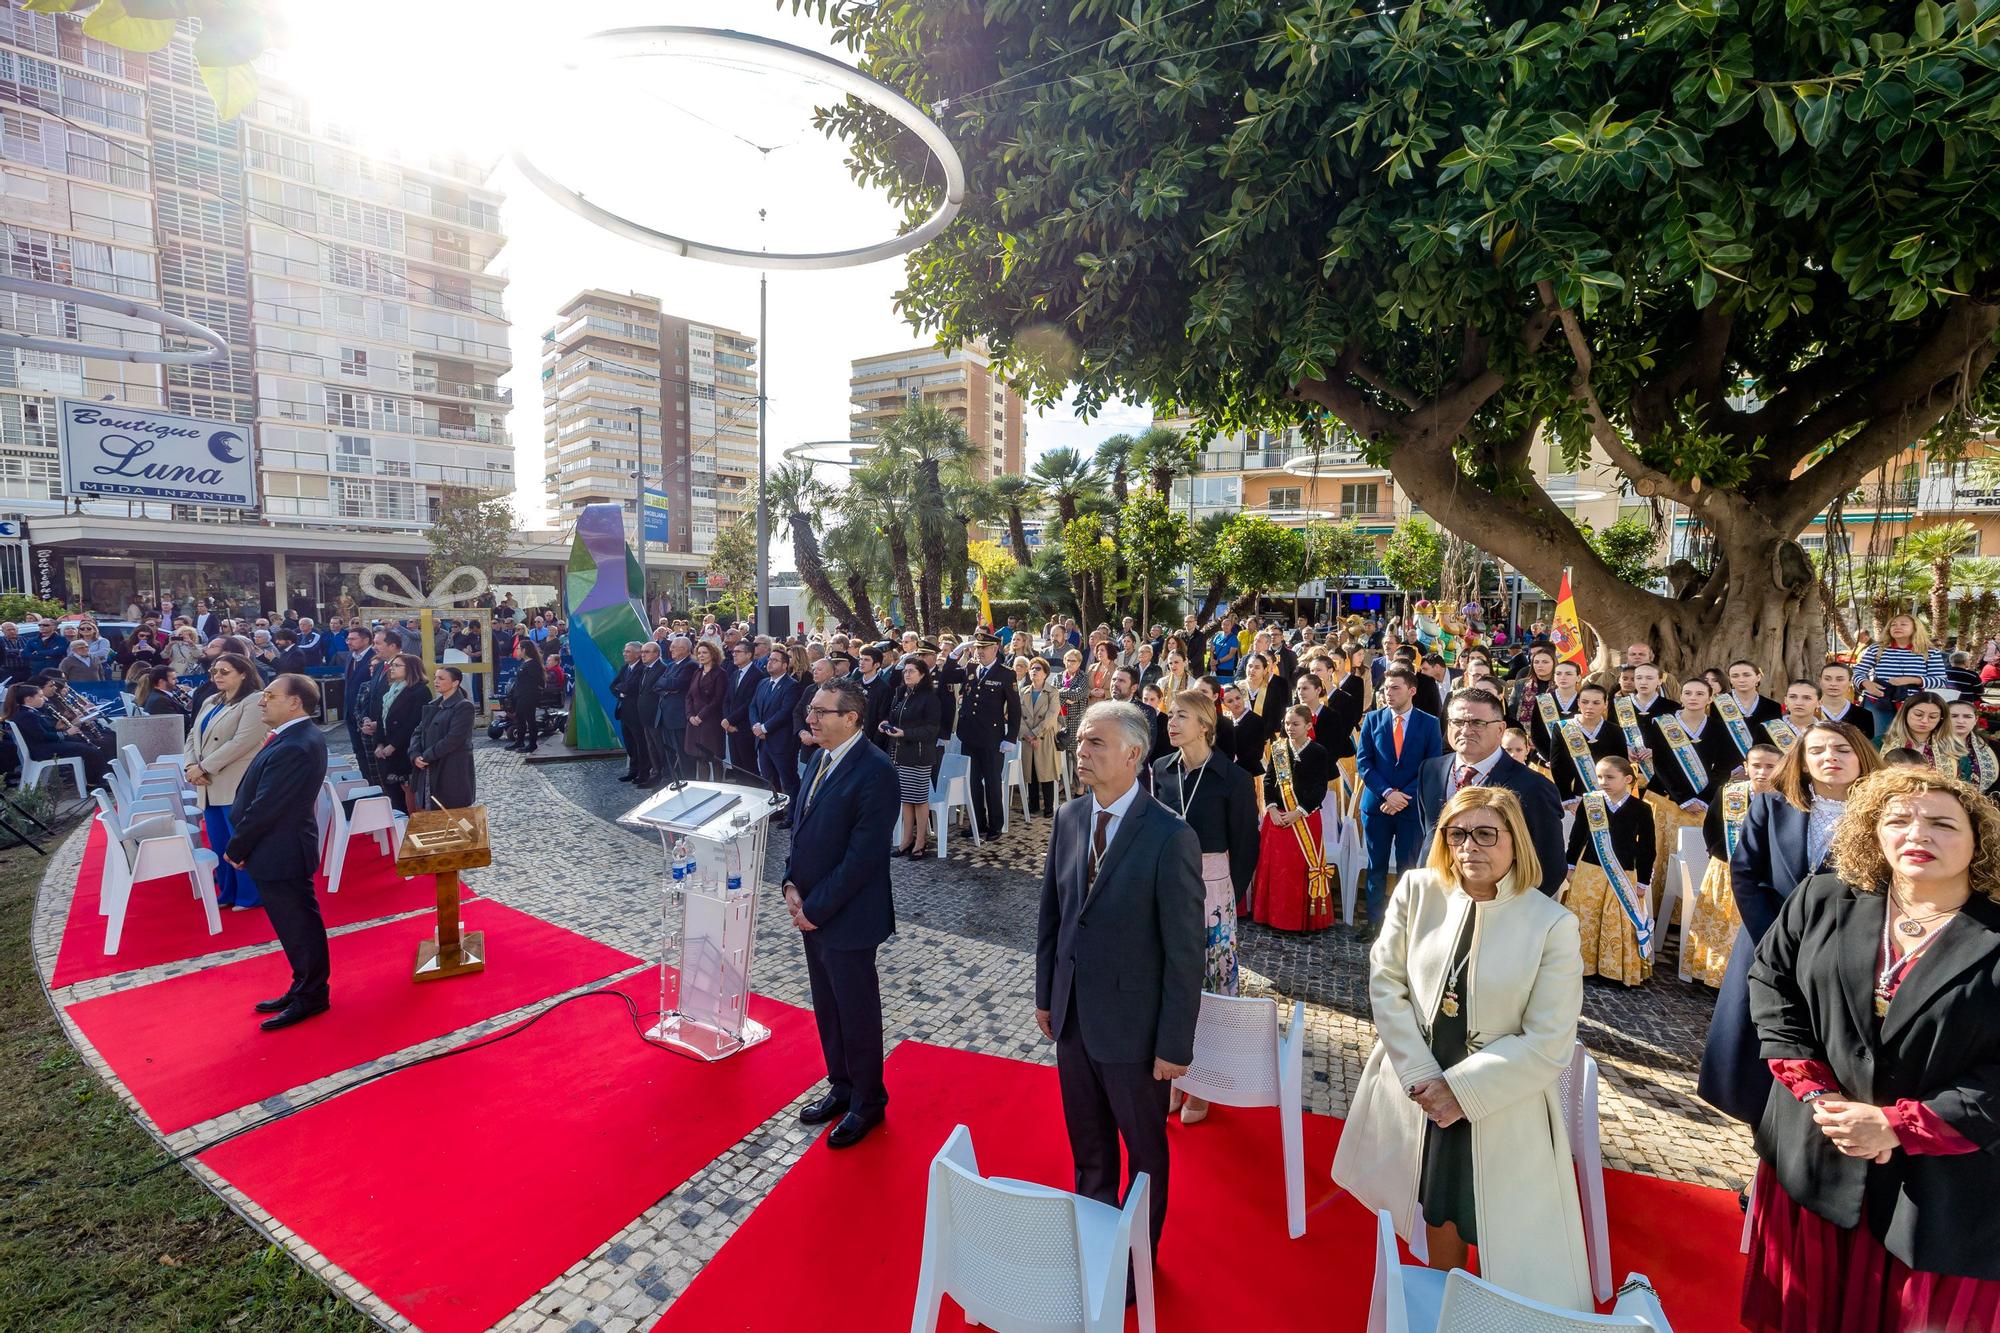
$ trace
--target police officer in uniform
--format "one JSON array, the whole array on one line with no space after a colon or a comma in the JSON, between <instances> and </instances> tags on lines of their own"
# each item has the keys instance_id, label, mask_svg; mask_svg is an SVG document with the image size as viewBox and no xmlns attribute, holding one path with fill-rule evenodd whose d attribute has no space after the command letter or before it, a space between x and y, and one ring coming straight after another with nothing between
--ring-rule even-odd
<instances>
[{"instance_id":1,"label":"police officer in uniform","mask_svg":"<svg viewBox=\"0 0 2000 1333\"><path fill-rule=\"evenodd\" d=\"M1018 740L1021 722L1020 700L1012 670L998 663L1000 644L997 638L983 633L975 640L980 665L969 673L958 712L957 735L969 762L969 801L982 839L996 837L1001 829L1005 806L1004 761Z\"/></svg>"}]
</instances>

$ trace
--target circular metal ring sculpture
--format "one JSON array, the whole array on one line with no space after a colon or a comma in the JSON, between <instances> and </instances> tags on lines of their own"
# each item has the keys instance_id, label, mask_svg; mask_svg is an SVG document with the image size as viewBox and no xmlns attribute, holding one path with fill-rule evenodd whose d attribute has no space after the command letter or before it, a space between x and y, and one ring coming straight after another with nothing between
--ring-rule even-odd
<instances>
[{"instance_id":1,"label":"circular metal ring sculpture","mask_svg":"<svg viewBox=\"0 0 2000 1333\"><path fill-rule=\"evenodd\" d=\"M202 364L227 359L231 348L223 336L198 323L114 294L0 274L0 291L59 301L104 310L204 342L209 346L188 351L135 349L100 346L0 330L0 347L141 364L180 365Z\"/></svg>"},{"instance_id":2,"label":"circular metal ring sculpture","mask_svg":"<svg viewBox=\"0 0 2000 1333\"><path fill-rule=\"evenodd\" d=\"M800 442L781 450L781 456L788 461L851 468L861 466L867 459L855 455L854 450L859 446L876 444L873 440L858 441L849 439Z\"/></svg>"},{"instance_id":3,"label":"circular metal ring sculpture","mask_svg":"<svg viewBox=\"0 0 2000 1333\"><path fill-rule=\"evenodd\" d=\"M942 130L921 109L885 85L832 57L765 37L728 30L668 25L606 30L584 38L584 53L569 63L579 66L603 60L671 55L696 55L754 62L816 79L885 113L916 135L939 161L945 172L945 196L929 218L907 233L874 245L829 252L777 253L708 244L642 225L596 204L543 171L518 147L510 155L515 166L543 193L586 220L617 235L685 257L745 267L806 270L856 266L905 253L938 236L961 211L967 187L962 160Z\"/></svg>"}]
</instances>

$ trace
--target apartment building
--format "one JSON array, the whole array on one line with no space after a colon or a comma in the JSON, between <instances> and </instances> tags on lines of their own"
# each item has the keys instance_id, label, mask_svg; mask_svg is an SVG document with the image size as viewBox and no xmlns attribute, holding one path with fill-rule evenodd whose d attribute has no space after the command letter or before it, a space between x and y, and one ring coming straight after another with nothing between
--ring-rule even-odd
<instances>
[{"instance_id":1,"label":"apartment building","mask_svg":"<svg viewBox=\"0 0 2000 1333\"><path fill-rule=\"evenodd\" d=\"M976 448L972 471L982 480L1023 471L1025 463L1024 401L992 370L990 358L982 344L950 349L920 348L855 358L850 365L850 435L857 458L869 452L868 441L911 404L922 402L942 409L961 421Z\"/></svg>"},{"instance_id":2,"label":"apartment building","mask_svg":"<svg viewBox=\"0 0 2000 1333\"><path fill-rule=\"evenodd\" d=\"M669 552L701 556L713 551L717 530L755 511L757 472L757 340L730 329L666 312L658 297L590 288L565 303L544 337L542 374L544 413L544 489L557 522L571 522L587 503L610 501L628 505L628 532L639 471L643 469L648 488L665 492Z\"/></svg>"},{"instance_id":3,"label":"apartment building","mask_svg":"<svg viewBox=\"0 0 2000 1333\"><path fill-rule=\"evenodd\" d=\"M220 122L193 60L190 24L160 53L128 53L85 36L75 16L30 13L8 0L0 28L0 273L115 292L207 325L230 344L227 361L168 368L87 357L0 350L0 519L24 522L27 544L0 545L0 582L16 587L31 544L38 588L100 605L206 591L249 605L329 604L374 557L396 555L420 581L424 530L447 487L512 492L515 470L500 379L510 367L504 276L489 269L505 243L484 165L461 159L368 153L285 88L267 83L257 105L234 122ZM256 443L259 505L249 510L63 496L56 447L56 398L102 399L248 425ZM158 349L158 328L64 303L0 293L0 326L99 345Z\"/></svg>"}]
</instances>

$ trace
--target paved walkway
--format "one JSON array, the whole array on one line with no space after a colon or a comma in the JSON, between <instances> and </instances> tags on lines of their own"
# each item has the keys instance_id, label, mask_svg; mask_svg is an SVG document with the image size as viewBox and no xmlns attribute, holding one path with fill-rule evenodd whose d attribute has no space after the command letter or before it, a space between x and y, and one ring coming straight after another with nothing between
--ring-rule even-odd
<instances>
[{"instance_id":1,"label":"paved walkway","mask_svg":"<svg viewBox=\"0 0 2000 1333\"><path fill-rule=\"evenodd\" d=\"M955 840L951 861L893 862L899 930L881 955L885 1023L891 1042L913 1039L1047 1063L1054 1057L1033 1022L1033 934L1048 820L1019 818L1002 838L978 849ZM468 876L481 894L645 958L659 958L658 841L610 822L639 798L608 762L527 767L481 738L477 773L493 839L494 865ZM1711 1004L1707 991L1676 981L1665 959L1659 977L1643 988L1587 985L1582 1036L1600 1062L1605 1164L1706 1185L1739 1187L1753 1165L1749 1134L1694 1098L1693 1083ZM816 1086L632 1222L496 1326L505 1330L647 1330L811 1142L794 1113L820 1091ZM1304 938L1250 925L1241 946L1244 992L1306 1000L1306 1108L1342 1115L1371 1044L1364 950L1344 927ZM767 905L758 922L755 988L778 1000L809 1008L803 956L783 910ZM250 1221L390 1328L412 1325L198 1163L189 1168ZM82 847L80 831L54 857L37 906L35 945L44 981L51 975ZM180 1152L353 1077L352 1069L162 1139ZM88 982L53 996L59 1002L130 987L213 963L213 956ZM358 1068L372 1069L454 1045L515 1020L525 1011L505 1014ZM147 1128L157 1131L66 1017L69 1036ZM783 865L785 834L775 833L767 880ZM274 951L269 945L238 950L232 957Z\"/></svg>"}]
</instances>

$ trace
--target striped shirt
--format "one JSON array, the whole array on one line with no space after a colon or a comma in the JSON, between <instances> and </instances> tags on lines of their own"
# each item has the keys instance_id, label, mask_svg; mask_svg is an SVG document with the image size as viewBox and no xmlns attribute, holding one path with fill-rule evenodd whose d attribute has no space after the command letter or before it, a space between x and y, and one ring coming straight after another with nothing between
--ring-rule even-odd
<instances>
[{"instance_id":1,"label":"striped shirt","mask_svg":"<svg viewBox=\"0 0 2000 1333\"><path fill-rule=\"evenodd\" d=\"M1948 658L1942 650L1934 649L1925 654L1887 644L1874 644L1864 649L1855 667L1855 679L1884 681L1897 677L1921 676L1924 689L1938 689L1947 685Z\"/></svg>"}]
</instances>

